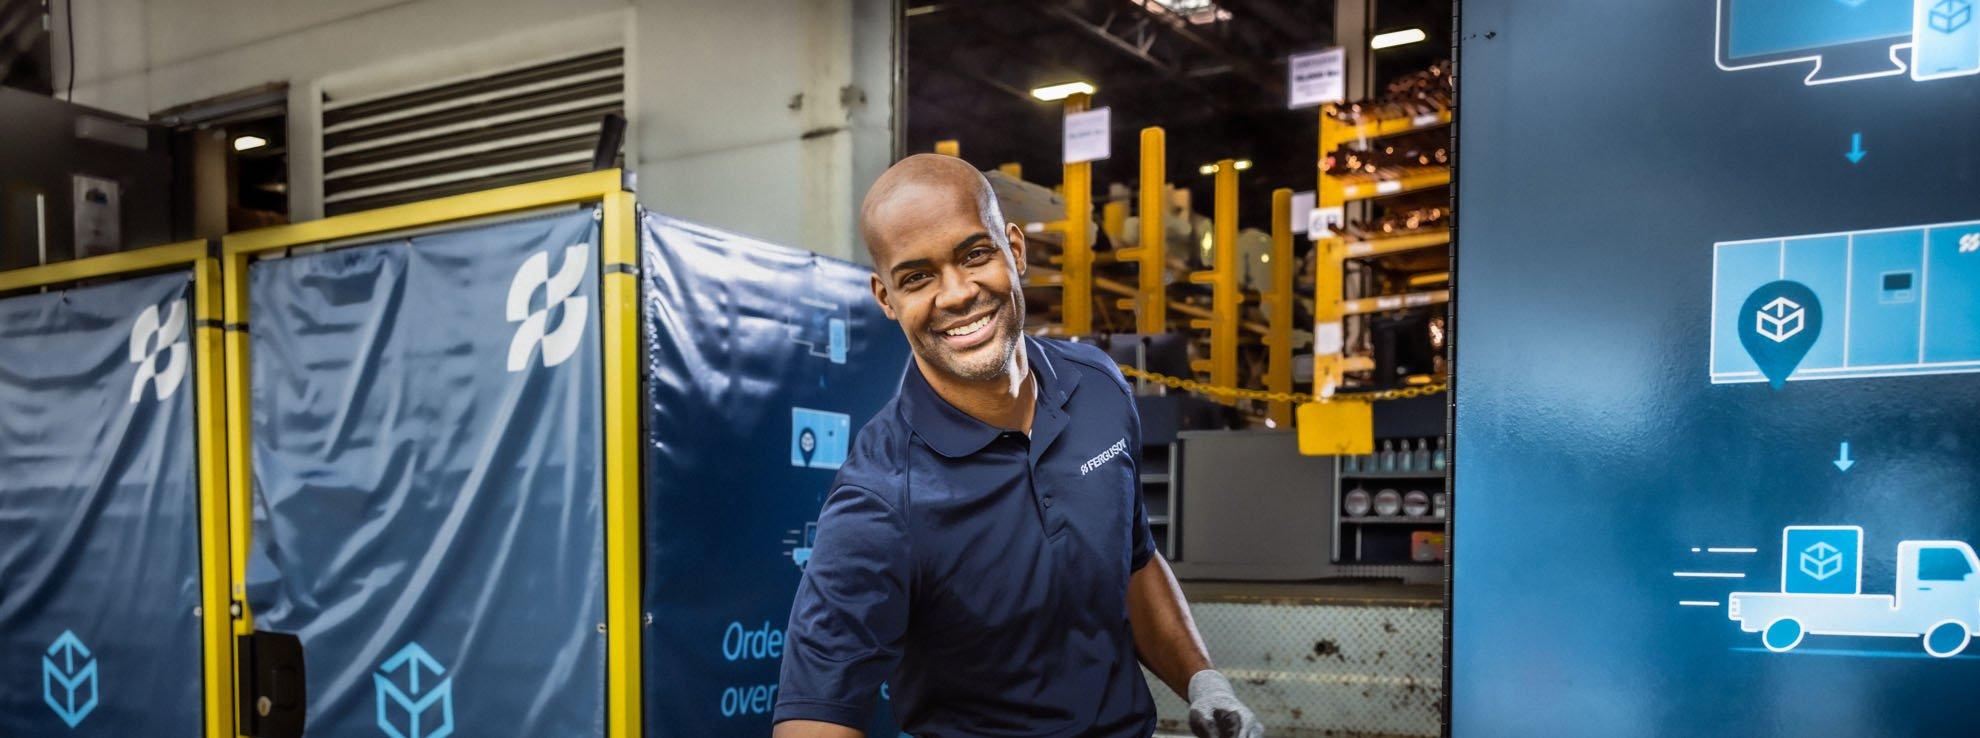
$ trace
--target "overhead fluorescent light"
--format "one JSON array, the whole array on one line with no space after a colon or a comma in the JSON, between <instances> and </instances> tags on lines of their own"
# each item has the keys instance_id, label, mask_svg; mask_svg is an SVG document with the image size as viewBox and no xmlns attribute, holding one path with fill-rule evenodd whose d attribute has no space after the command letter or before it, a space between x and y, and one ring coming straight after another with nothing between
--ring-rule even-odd
<instances>
[{"instance_id":1,"label":"overhead fluorescent light","mask_svg":"<svg viewBox=\"0 0 1980 738\"><path fill-rule=\"evenodd\" d=\"M1250 169L1252 166L1252 161L1248 159L1242 159L1234 161L1234 168L1238 171L1244 171Z\"/></svg>"},{"instance_id":2,"label":"overhead fluorescent light","mask_svg":"<svg viewBox=\"0 0 1980 738\"><path fill-rule=\"evenodd\" d=\"M1214 163L1204 164L1199 167L1199 175L1211 175L1216 173L1218 169L1218 165Z\"/></svg>"},{"instance_id":3,"label":"overhead fluorescent light","mask_svg":"<svg viewBox=\"0 0 1980 738\"><path fill-rule=\"evenodd\" d=\"M1082 81L1078 81L1038 87L1031 90L1031 95L1038 100L1050 102L1062 100L1073 94L1092 94L1097 90L1092 84Z\"/></svg>"},{"instance_id":4,"label":"overhead fluorescent light","mask_svg":"<svg viewBox=\"0 0 1980 738\"><path fill-rule=\"evenodd\" d=\"M233 139L233 147L236 152L245 151L262 147L267 145L268 141L261 137L250 135L244 135Z\"/></svg>"},{"instance_id":5,"label":"overhead fluorescent light","mask_svg":"<svg viewBox=\"0 0 1980 738\"><path fill-rule=\"evenodd\" d=\"M1410 28L1406 29L1378 34L1370 40L1370 48L1376 50L1425 41L1428 35L1420 28Z\"/></svg>"},{"instance_id":6,"label":"overhead fluorescent light","mask_svg":"<svg viewBox=\"0 0 1980 738\"><path fill-rule=\"evenodd\" d=\"M906 8L904 15L906 17L914 17L939 12L943 7L938 4L927 4L929 5L914 6Z\"/></svg>"}]
</instances>

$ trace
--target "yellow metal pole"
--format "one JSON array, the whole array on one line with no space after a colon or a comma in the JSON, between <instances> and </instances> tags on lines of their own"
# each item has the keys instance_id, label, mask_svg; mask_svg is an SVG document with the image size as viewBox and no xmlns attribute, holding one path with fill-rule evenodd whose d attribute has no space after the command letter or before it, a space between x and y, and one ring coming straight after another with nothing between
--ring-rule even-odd
<instances>
[{"instance_id":1,"label":"yellow metal pole","mask_svg":"<svg viewBox=\"0 0 1980 738\"><path fill-rule=\"evenodd\" d=\"M1207 321L1192 321L1192 326L1207 327L1210 332L1211 350L1208 365L1211 384L1233 388L1237 381L1237 352L1239 309L1242 299L1237 282L1237 171L1233 159L1223 159L1216 165L1214 193L1212 269L1193 273L1190 281L1212 286L1212 318ZM1219 398L1226 404L1234 404L1234 398Z\"/></svg>"},{"instance_id":2,"label":"yellow metal pole","mask_svg":"<svg viewBox=\"0 0 1980 738\"><path fill-rule=\"evenodd\" d=\"M1070 336L1082 336L1092 333L1092 301L1093 285L1091 239L1092 212L1091 191L1091 164L1082 163L1064 165L1063 193L1067 216L1062 248L1064 284L1062 291L1062 315L1064 334ZM1086 111L1090 103L1090 95L1076 92L1065 99L1066 115Z\"/></svg>"},{"instance_id":3,"label":"yellow metal pole","mask_svg":"<svg viewBox=\"0 0 1980 738\"><path fill-rule=\"evenodd\" d=\"M640 480L638 308L638 224L633 193L621 191L605 195L603 206L601 309L604 365L605 485L605 531L607 594L608 735L617 738L635 738L642 735L642 627Z\"/></svg>"},{"instance_id":4,"label":"yellow metal pole","mask_svg":"<svg viewBox=\"0 0 1980 738\"><path fill-rule=\"evenodd\" d=\"M252 540L251 521L252 481L250 463L251 431L249 405L249 360L247 282L248 255L228 250L221 256L222 286L222 312L225 348L224 375L225 396L227 512L231 546L228 613L232 615L232 633L245 636L253 631L253 614L248 609L246 598L247 567Z\"/></svg>"},{"instance_id":5,"label":"yellow metal pole","mask_svg":"<svg viewBox=\"0 0 1980 738\"><path fill-rule=\"evenodd\" d=\"M221 259L209 255L194 262L194 372L199 473L199 522L201 546L201 626L204 643L205 726L208 738L233 738L236 734L234 639L231 611L233 575L226 433L222 285Z\"/></svg>"},{"instance_id":6,"label":"yellow metal pole","mask_svg":"<svg viewBox=\"0 0 1980 738\"><path fill-rule=\"evenodd\" d=\"M1341 364L1344 350L1342 318L1342 275L1344 267L1343 240L1330 232L1323 231L1308 234L1315 244L1314 351L1314 394L1324 397L1330 396L1341 380ZM1316 208L1343 208L1345 200L1342 183L1327 174L1324 165L1319 171L1316 195ZM1326 106L1320 114L1320 155L1324 159L1339 140L1341 126Z\"/></svg>"},{"instance_id":7,"label":"yellow metal pole","mask_svg":"<svg viewBox=\"0 0 1980 738\"><path fill-rule=\"evenodd\" d=\"M999 165L998 170L1013 179L1022 180L1023 175L1021 162L1008 162Z\"/></svg>"},{"instance_id":8,"label":"yellow metal pole","mask_svg":"<svg viewBox=\"0 0 1980 738\"><path fill-rule=\"evenodd\" d=\"M935 145L935 153L953 157L960 157L960 144L958 140L952 139L938 140Z\"/></svg>"},{"instance_id":9,"label":"yellow metal pole","mask_svg":"<svg viewBox=\"0 0 1980 738\"><path fill-rule=\"evenodd\" d=\"M1139 274L1137 302L1137 331L1142 334L1157 334L1167 331L1166 269L1167 265L1165 215L1167 207L1164 197L1166 175L1165 130L1159 127L1146 127L1141 133L1140 189L1139 194L1139 243L1136 248L1120 255L1123 260L1139 260Z\"/></svg>"},{"instance_id":10,"label":"yellow metal pole","mask_svg":"<svg viewBox=\"0 0 1980 738\"><path fill-rule=\"evenodd\" d=\"M1268 350L1266 379L1267 389L1274 392L1290 392L1292 388L1292 354L1293 284L1294 269L1292 249L1291 205L1292 189L1279 187L1272 192L1272 247L1270 252L1271 286L1265 300L1268 333L1265 340ZM1268 405L1268 417L1277 428L1289 428L1292 421L1292 404L1284 401L1274 401Z\"/></svg>"},{"instance_id":11,"label":"yellow metal pole","mask_svg":"<svg viewBox=\"0 0 1980 738\"><path fill-rule=\"evenodd\" d=\"M1360 455L1374 452L1371 404L1363 400L1334 399L1334 390L1340 385L1345 363L1342 318L1343 314L1342 283L1345 248L1343 239L1326 230L1308 233L1315 246L1314 343L1313 394L1330 402L1305 402L1296 410L1298 443L1302 455ZM1320 114L1319 137L1320 164L1316 192L1317 207L1339 213L1345 202L1344 188L1338 180L1327 175L1323 160L1338 144L1351 137L1333 116L1333 106L1324 106Z\"/></svg>"}]
</instances>

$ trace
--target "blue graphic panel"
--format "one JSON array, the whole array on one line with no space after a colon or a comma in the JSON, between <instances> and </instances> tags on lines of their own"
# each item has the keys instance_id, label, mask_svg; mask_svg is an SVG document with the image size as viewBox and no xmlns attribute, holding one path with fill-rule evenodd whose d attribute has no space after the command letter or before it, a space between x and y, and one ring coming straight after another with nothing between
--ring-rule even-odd
<instances>
[{"instance_id":1,"label":"blue graphic panel","mask_svg":"<svg viewBox=\"0 0 1980 738\"><path fill-rule=\"evenodd\" d=\"M1921 296L1924 312L1924 349L1922 362L1926 364L1980 364L1980 223L1934 228L1927 235L1927 262L1924 272L1929 278L1926 293Z\"/></svg>"},{"instance_id":2,"label":"blue graphic panel","mask_svg":"<svg viewBox=\"0 0 1980 738\"><path fill-rule=\"evenodd\" d=\"M758 738L769 735L791 603L815 540L817 515L853 433L894 396L907 361L906 341L870 297L869 269L649 213L642 229L642 275L647 376L645 418L646 609L655 615L644 644L646 734L658 738ZM896 737L883 688L869 736Z\"/></svg>"},{"instance_id":3,"label":"blue graphic panel","mask_svg":"<svg viewBox=\"0 0 1980 738\"><path fill-rule=\"evenodd\" d=\"M1912 0L1720 0L1727 5L1728 20L1726 32L1731 57L1743 57L1816 50L1827 47L1884 38L1908 36L1912 30Z\"/></svg>"},{"instance_id":4,"label":"blue graphic panel","mask_svg":"<svg viewBox=\"0 0 1980 738\"><path fill-rule=\"evenodd\" d=\"M306 654L310 735L409 738L510 735L602 736L604 717L603 552L597 225L591 212L579 212L257 262L250 268L252 460L256 497L249 595L259 629L300 634Z\"/></svg>"},{"instance_id":5,"label":"blue graphic panel","mask_svg":"<svg viewBox=\"0 0 1980 738\"><path fill-rule=\"evenodd\" d=\"M1899 5L1848 0L1592 3L1465 0L1456 33L1466 101L1457 122L1455 301L1449 733L1464 738L1548 736L1929 736L1972 734L1971 685L1980 681L1980 652L1970 638L1980 606L1980 574L1929 580L1980 567L1969 546L1980 541L1980 378L1970 357L1974 283L1959 240L1980 226L1980 155L1972 131L1980 90L1971 77L1922 81L1905 73L1921 51L1906 20L1929 25L1931 1ZM1793 306L1747 300L1777 281L1802 285L1821 308L1822 326L1776 390L1741 339L1743 330L1783 347L1773 358L1792 360ZM1729 64L1715 8L1733 19L1792 16ZM1889 12L1859 35L1815 27L1845 13ZM1800 538L1844 525L1861 529L1860 545Z\"/></svg>"},{"instance_id":6,"label":"blue graphic panel","mask_svg":"<svg viewBox=\"0 0 1980 738\"><path fill-rule=\"evenodd\" d=\"M1849 239L1845 236L1816 236L1783 240L1781 278L1798 282L1810 288L1817 296L1847 294ZM1824 330L1816 339L1798 365L1798 370L1811 371L1840 368L1845 365L1845 339L1842 330ZM1840 307L1840 301L1826 304Z\"/></svg>"},{"instance_id":7,"label":"blue graphic panel","mask_svg":"<svg viewBox=\"0 0 1980 738\"><path fill-rule=\"evenodd\" d=\"M851 434L850 416L844 413L792 407L791 462L792 466L833 469L841 467L846 460Z\"/></svg>"},{"instance_id":8,"label":"blue graphic panel","mask_svg":"<svg viewBox=\"0 0 1980 738\"><path fill-rule=\"evenodd\" d=\"M1751 316L1741 316L1738 309L1752 292L1765 284L1784 278L1781 239L1761 241L1719 244L1714 253L1715 281L1713 299L1714 311L1712 335L1711 370L1715 377L1722 375L1748 376L1759 382L1760 375L1758 367L1742 346L1740 337L1742 328Z\"/></svg>"},{"instance_id":9,"label":"blue graphic panel","mask_svg":"<svg viewBox=\"0 0 1980 738\"><path fill-rule=\"evenodd\" d=\"M1892 368L1919 363L1920 287L1923 277L1923 230L1866 233L1853 237L1848 320L1848 362L1850 366Z\"/></svg>"},{"instance_id":10,"label":"blue graphic panel","mask_svg":"<svg viewBox=\"0 0 1980 738\"><path fill-rule=\"evenodd\" d=\"M1782 592L1796 594L1839 594L1854 595L1860 592L1862 529L1853 527L1833 527L1803 526L1787 528L1784 533L1782 577Z\"/></svg>"},{"instance_id":11,"label":"blue graphic panel","mask_svg":"<svg viewBox=\"0 0 1980 738\"><path fill-rule=\"evenodd\" d=\"M1803 380L1980 371L1980 221L1766 240L1715 243L1710 379L1716 383L1766 381L1748 353L1737 341L1739 327L1756 316L1740 314L1744 297L1766 282L1784 277L1810 286L1824 307L1829 324L1788 380Z\"/></svg>"},{"instance_id":12,"label":"blue graphic panel","mask_svg":"<svg viewBox=\"0 0 1980 738\"><path fill-rule=\"evenodd\" d=\"M198 737L202 731L197 482L189 274L178 272L93 286L0 299L0 502L0 736Z\"/></svg>"}]
</instances>

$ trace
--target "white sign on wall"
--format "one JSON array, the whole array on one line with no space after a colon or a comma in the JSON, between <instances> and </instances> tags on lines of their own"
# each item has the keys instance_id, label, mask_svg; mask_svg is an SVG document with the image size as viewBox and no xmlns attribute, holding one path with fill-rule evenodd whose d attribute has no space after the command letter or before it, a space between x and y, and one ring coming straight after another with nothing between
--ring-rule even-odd
<instances>
[{"instance_id":1,"label":"white sign on wall","mask_svg":"<svg viewBox=\"0 0 1980 738\"><path fill-rule=\"evenodd\" d=\"M1071 164L1102 160L1110 158L1110 108L1104 107L1093 110L1066 114L1064 126L1064 163Z\"/></svg>"},{"instance_id":2,"label":"white sign on wall","mask_svg":"<svg viewBox=\"0 0 1980 738\"><path fill-rule=\"evenodd\" d=\"M1288 60L1288 76L1289 110L1343 101L1346 94L1346 64L1345 49L1337 47L1320 51L1293 55Z\"/></svg>"}]
</instances>

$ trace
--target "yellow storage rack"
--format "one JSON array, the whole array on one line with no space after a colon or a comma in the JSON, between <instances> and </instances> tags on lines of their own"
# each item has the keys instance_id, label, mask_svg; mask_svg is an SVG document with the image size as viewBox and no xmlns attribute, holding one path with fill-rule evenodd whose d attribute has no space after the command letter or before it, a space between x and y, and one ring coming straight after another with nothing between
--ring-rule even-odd
<instances>
[{"instance_id":1,"label":"yellow storage rack","mask_svg":"<svg viewBox=\"0 0 1980 738\"><path fill-rule=\"evenodd\" d=\"M1314 393L1322 397L1330 396L1343 384L1343 375L1350 371L1364 371L1373 367L1364 357L1347 357L1342 318L1449 302L1450 291L1445 289L1346 300L1343 296L1343 271L1348 260L1377 257L1450 244L1449 228L1438 228L1374 239L1353 241L1331 234L1312 233L1316 247L1314 294L1315 334ZM1324 212L1341 213L1346 204L1448 186L1452 178L1448 166L1411 167L1398 176L1329 176L1323 164L1318 175L1316 206ZM1337 106L1324 106L1320 116L1319 152L1320 160L1345 146L1426 130L1451 123L1454 117L1449 109L1416 115L1373 119L1351 124L1340 121Z\"/></svg>"}]
</instances>

